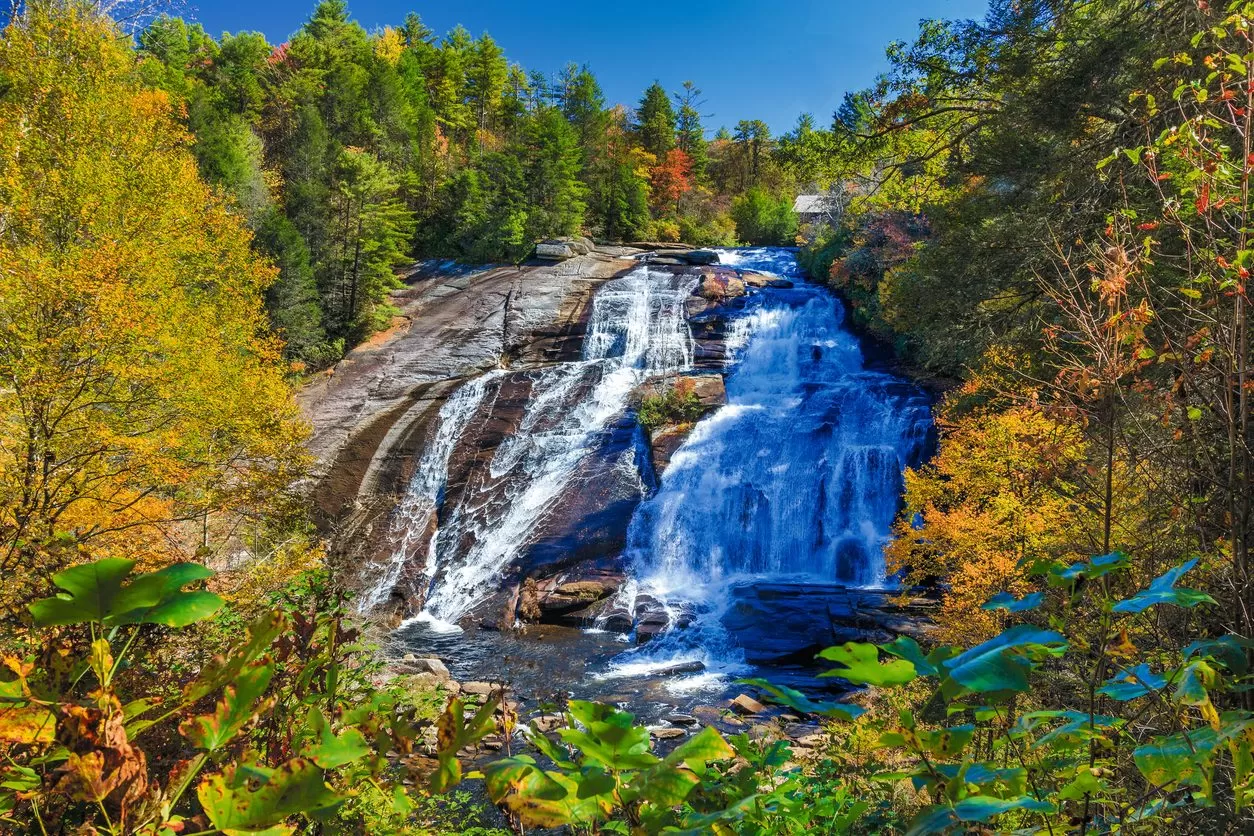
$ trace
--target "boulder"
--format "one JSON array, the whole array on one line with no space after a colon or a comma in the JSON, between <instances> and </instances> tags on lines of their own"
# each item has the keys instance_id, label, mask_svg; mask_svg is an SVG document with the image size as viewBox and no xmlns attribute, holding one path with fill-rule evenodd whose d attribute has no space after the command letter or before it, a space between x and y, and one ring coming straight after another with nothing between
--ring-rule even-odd
<instances>
[{"instance_id":1,"label":"boulder","mask_svg":"<svg viewBox=\"0 0 1254 836\"><path fill-rule=\"evenodd\" d=\"M412 654L406 654L402 661L402 666L407 673L418 674L431 674L440 682L447 682L452 678L448 669L440 659L433 657L417 657Z\"/></svg>"},{"instance_id":2,"label":"boulder","mask_svg":"<svg viewBox=\"0 0 1254 836\"><path fill-rule=\"evenodd\" d=\"M491 683L479 681L462 682L462 692L469 695L482 696L486 697L492 693L496 689Z\"/></svg>"},{"instance_id":3,"label":"boulder","mask_svg":"<svg viewBox=\"0 0 1254 836\"><path fill-rule=\"evenodd\" d=\"M636 639L638 644L644 644L651 640L667 629L670 623L667 613L660 612L650 612L641 617L636 626Z\"/></svg>"},{"instance_id":4,"label":"boulder","mask_svg":"<svg viewBox=\"0 0 1254 836\"><path fill-rule=\"evenodd\" d=\"M691 661L683 662L665 667L654 672L654 676L660 677L703 672L705 669L705 664L697 659Z\"/></svg>"},{"instance_id":5,"label":"boulder","mask_svg":"<svg viewBox=\"0 0 1254 836\"><path fill-rule=\"evenodd\" d=\"M740 271L739 275L744 284L749 287L759 288L768 287L773 277L752 271Z\"/></svg>"},{"instance_id":6,"label":"boulder","mask_svg":"<svg viewBox=\"0 0 1254 836\"><path fill-rule=\"evenodd\" d=\"M573 258L579 254L570 243L556 240L539 242L535 249L535 257L540 260L551 261L560 261Z\"/></svg>"},{"instance_id":7,"label":"boulder","mask_svg":"<svg viewBox=\"0 0 1254 836\"><path fill-rule=\"evenodd\" d=\"M690 387L690 391L695 395L702 405L708 408L714 408L727 404L725 381L721 374L706 374L700 375L684 376L675 386Z\"/></svg>"},{"instance_id":8,"label":"boulder","mask_svg":"<svg viewBox=\"0 0 1254 836\"><path fill-rule=\"evenodd\" d=\"M634 618L631 612L620 606L614 606L604 611L601 615L598 624L605 630L618 633L628 633L632 630L634 623Z\"/></svg>"},{"instance_id":9,"label":"boulder","mask_svg":"<svg viewBox=\"0 0 1254 836\"><path fill-rule=\"evenodd\" d=\"M698 249L687 252L683 256L690 264L699 265L710 265L719 263L720 259L718 253L712 250L706 249Z\"/></svg>"},{"instance_id":10,"label":"boulder","mask_svg":"<svg viewBox=\"0 0 1254 836\"><path fill-rule=\"evenodd\" d=\"M722 269L712 269L703 272L696 294L705 299L716 302L721 303L731 299L744 296L746 292L744 281L733 271Z\"/></svg>"},{"instance_id":11,"label":"boulder","mask_svg":"<svg viewBox=\"0 0 1254 836\"><path fill-rule=\"evenodd\" d=\"M780 278L775 278L768 281L768 286L772 288L787 289L793 288L795 285L791 280Z\"/></svg>"},{"instance_id":12,"label":"boulder","mask_svg":"<svg viewBox=\"0 0 1254 836\"><path fill-rule=\"evenodd\" d=\"M672 425L659 428L650 432L651 459L655 472L660 475L667 467L672 457L690 433L691 427L687 425Z\"/></svg>"},{"instance_id":13,"label":"boulder","mask_svg":"<svg viewBox=\"0 0 1254 836\"><path fill-rule=\"evenodd\" d=\"M685 726L691 726L697 724L697 718L689 714L673 713L666 716L662 719L674 725Z\"/></svg>"},{"instance_id":14,"label":"boulder","mask_svg":"<svg viewBox=\"0 0 1254 836\"><path fill-rule=\"evenodd\" d=\"M564 726L565 721L562 715L552 714L547 714L535 718L531 723L534 728L540 732L546 734Z\"/></svg>"},{"instance_id":15,"label":"boulder","mask_svg":"<svg viewBox=\"0 0 1254 836\"><path fill-rule=\"evenodd\" d=\"M741 694L731 701L730 708L738 713L745 715L753 715L762 713L766 710L766 706L746 694Z\"/></svg>"}]
</instances>

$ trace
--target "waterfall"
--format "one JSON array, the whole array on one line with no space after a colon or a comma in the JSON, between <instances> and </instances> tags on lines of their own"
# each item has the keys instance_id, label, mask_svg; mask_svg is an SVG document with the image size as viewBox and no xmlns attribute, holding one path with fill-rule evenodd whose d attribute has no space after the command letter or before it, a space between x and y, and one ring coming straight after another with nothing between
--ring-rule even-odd
<instances>
[{"instance_id":1,"label":"waterfall","mask_svg":"<svg viewBox=\"0 0 1254 836\"><path fill-rule=\"evenodd\" d=\"M696 275L678 276L643 265L624 276L605 283L595 294L582 360L522 373L529 391L516 426L495 450L487 467L473 474L450 508L441 497L450 454L429 449L406 494L399 520L401 545L390 560L393 567L378 589L393 583L414 551L414 541L430 536L426 559L430 585L422 619L451 625L496 589L501 575L527 548L533 531L571 481L581 461L593 451L609 423L626 411L631 393L649 376L682 369L692 365L693 343L684 315L684 302L696 285ZM472 417L490 403L511 373L495 372L463 386L441 413L437 444L450 438L450 450ZM433 536L427 534L438 506L439 525ZM377 591L371 597L380 601L387 593Z\"/></svg>"},{"instance_id":2,"label":"waterfall","mask_svg":"<svg viewBox=\"0 0 1254 836\"><path fill-rule=\"evenodd\" d=\"M386 600L399 579L405 566L425 543L424 534L430 531L447 477L449 459L464 430L479 408L491 383L501 372L493 371L464 384L451 395L439 411L436 434L426 447L405 494L394 515L392 525L397 544L390 559L382 568L377 579L358 603L359 612L366 613Z\"/></svg>"},{"instance_id":3,"label":"waterfall","mask_svg":"<svg viewBox=\"0 0 1254 836\"><path fill-rule=\"evenodd\" d=\"M882 553L900 504L903 468L917 464L925 453L931 427L929 403L917 390L891 375L866 369L858 342L843 324L843 305L830 293L801 281L791 252L780 250L750 250L721 253L723 262L770 272L798 283L795 288L761 295L757 307L737 325L729 341L738 354L726 377L728 404L699 424L669 462L658 491L639 506L629 528L627 557L634 579L631 596L646 595L675 616L696 613L695 627L672 631L619 662L612 673L631 675L681 659L699 658L713 669L734 665L737 656L718 626L736 584L757 579L807 581L869 587L888 585Z\"/></svg>"}]
</instances>

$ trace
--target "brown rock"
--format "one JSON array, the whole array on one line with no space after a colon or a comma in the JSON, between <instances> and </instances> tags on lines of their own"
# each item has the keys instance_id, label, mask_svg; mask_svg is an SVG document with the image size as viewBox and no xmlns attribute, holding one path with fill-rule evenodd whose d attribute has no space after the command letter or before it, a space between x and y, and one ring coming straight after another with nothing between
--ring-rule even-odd
<instances>
[{"instance_id":1,"label":"brown rock","mask_svg":"<svg viewBox=\"0 0 1254 836\"><path fill-rule=\"evenodd\" d=\"M730 706L733 711L746 715L758 714L763 712L767 709L763 704L745 694L742 694L732 700Z\"/></svg>"},{"instance_id":2,"label":"brown rock","mask_svg":"<svg viewBox=\"0 0 1254 836\"><path fill-rule=\"evenodd\" d=\"M671 727L654 727L649 729L650 735L656 739L662 740L673 739L683 737L686 733L683 729Z\"/></svg>"},{"instance_id":3,"label":"brown rock","mask_svg":"<svg viewBox=\"0 0 1254 836\"><path fill-rule=\"evenodd\" d=\"M683 443L691 431L691 425L672 425L653 430L650 434L651 457L655 472L660 475L668 465L673 455Z\"/></svg>"},{"instance_id":4,"label":"brown rock","mask_svg":"<svg viewBox=\"0 0 1254 836\"><path fill-rule=\"evenodd\" d=\"M523 620L536 623L541 617L541 608L539 602L539 595L535 579L527 578L523 584L519 599L518 611Z\"/></svg>"},{"instance_id":5,"label":"brown rock","mask_svg":"<svg viewBox=\"0 0 1254 836\"><path fill-rule=\"evenodd\" d=\"M551 714L549 715L542 715L532 720L532 724L539 732L547 734L564 725L564 719L561 715Z\"/></svg>"},{"instance_id":6,"label":"brown rock","mask_svg":"<svg viewBox=\"0 0 1254 836\"><path fill-rule=\"evenodd\" d=\"M463 682L461 688L464 693L470 695L483 696L485 697L491 694L496 689L491 683L479 681Z\"/></svg>"}]
</instances>

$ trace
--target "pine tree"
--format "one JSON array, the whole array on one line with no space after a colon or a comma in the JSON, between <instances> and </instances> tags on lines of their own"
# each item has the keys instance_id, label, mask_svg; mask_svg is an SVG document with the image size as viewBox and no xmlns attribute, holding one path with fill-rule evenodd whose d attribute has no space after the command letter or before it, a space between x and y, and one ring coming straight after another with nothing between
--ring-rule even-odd
<instances>
[{"instance_id":1,"label":"pine tree","mask_svg":"<svg viewBox=\"0 0 1254 836\"><path fill-rule=\"evenodd\" d=\"M700 99L702 91L691 81L684 81L681 92L674 94L678 109L676 121L676 146L687 155L691 166L691 175L694 181L699 183L705 180L708 161L708 149L699 109L706 103Z\"/></svg>"},{"instance_id":2,"label":"pine tree","mask_svg":"<svg viewBox=\"0 0 1254 836\"><path fill-rule=\"evenodd\" d=\"M636 132L641 145L649 153L660 159L675 146L675 113L668 96L660 84L655 82L644 93L636 114Z\"/></svg>"}]
</instances>

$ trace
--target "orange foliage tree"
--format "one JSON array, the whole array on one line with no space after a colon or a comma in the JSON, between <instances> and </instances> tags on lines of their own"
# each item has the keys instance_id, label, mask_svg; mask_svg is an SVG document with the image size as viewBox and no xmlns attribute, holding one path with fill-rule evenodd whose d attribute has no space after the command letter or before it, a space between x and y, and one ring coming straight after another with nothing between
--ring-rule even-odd
<instances>
[{"instance_id":1,"label":"orange foliage tree","mask_svg":"<svg viewBox=\"0 0 1254 836\"><path fill-rule=\"evenodd\" d=\"M692 189L691 176L692 164L690 156L681 149L671 149L650 171L651 195L655 206L661 211L673 206L678 213L680 199Z\"/></svg>"},{"instance_id":2,"label":"orange foliage tree","mask_svg":"<svg viewBox=\"0 0 1254 836\"><path fill-rule=\"evenodd\" d=\"M142 87L128 39L84 4L33 3L5 29L0 50L0 230L0 573L8 595L21 598L57 564L78 559L78 550L161 561L204 544L213 518L225 524L258 511L297 475L303 434L280 362L280 345L269 333L260 300L275 271L252 253L247 227L198 176L188 141L165 94Z\"/></svg>"},{"instance_id":3,"label":"orange foliage tree","mask_svg":"<svg viewBox=\"0 0 1254 836\"><path fill-rule=\"evenodd\" d=\"M897 539L885 549L889 571L905 571L911 581L944 577L949 584L938 620L942 641L980 640L997 631L997 614L980 609L985 602L1003 590L1020 597L1034 588L1024 575L1031 562L1082 558L1086 512L1074 499L1072 480L1085 461L1086 447L1080 432L1072 425L1052 419L1034 406L1024 405L1001 411L983 412L940 423L946 439L937 456L928 465L906 472L905 509L896 527Z\"/></svg>"}]
</instances>

